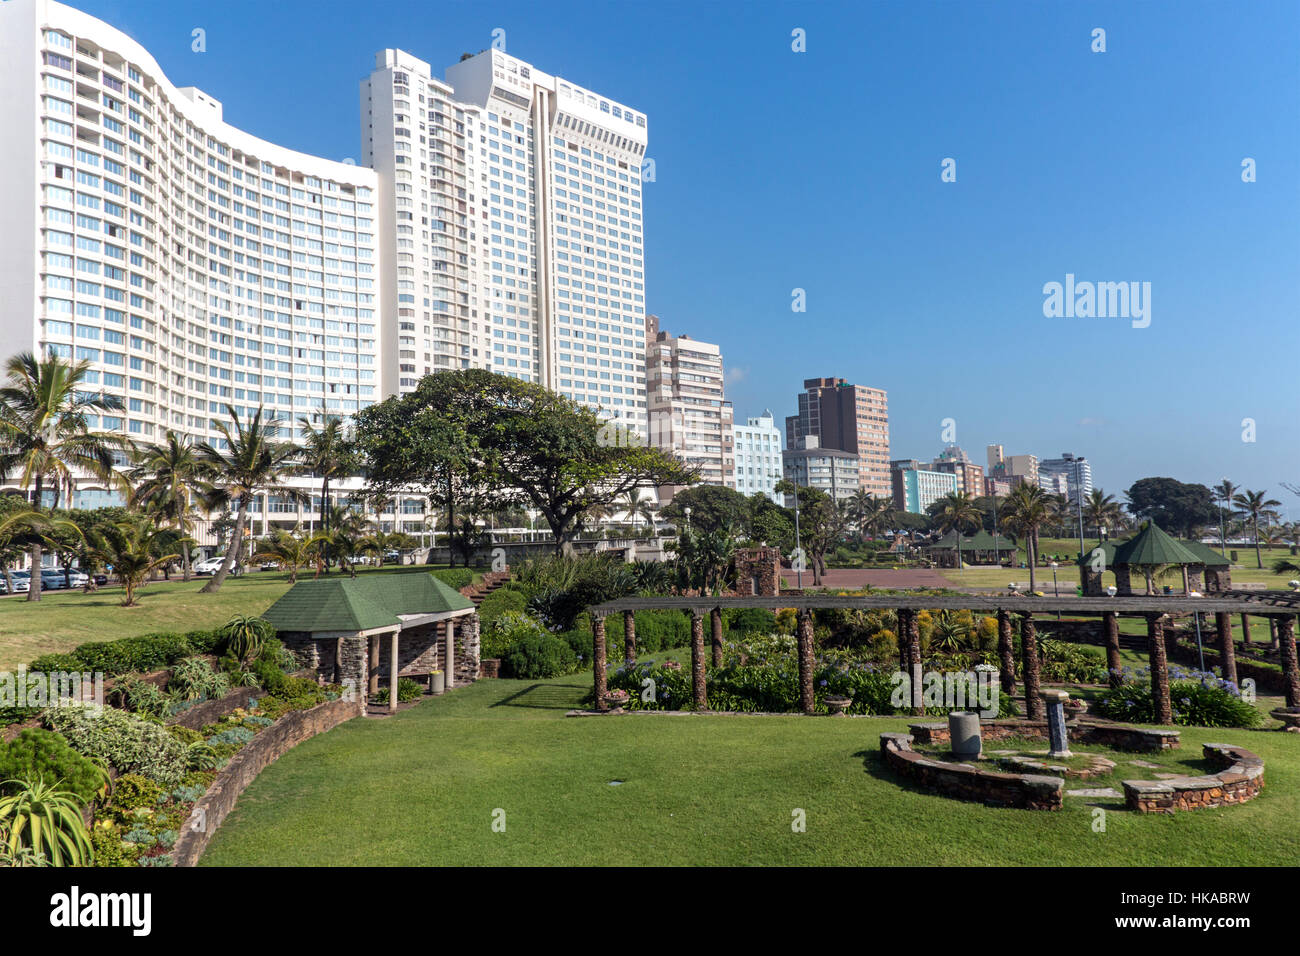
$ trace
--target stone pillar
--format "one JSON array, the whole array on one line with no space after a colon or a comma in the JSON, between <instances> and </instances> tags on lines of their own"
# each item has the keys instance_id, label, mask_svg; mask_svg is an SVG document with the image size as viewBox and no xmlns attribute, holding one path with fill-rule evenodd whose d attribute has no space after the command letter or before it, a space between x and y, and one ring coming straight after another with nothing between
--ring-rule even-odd
<instances>
[{"instance_id":1,"label":"stone pillar","mask_svg":"<svg viewBox=\"0 0 1300 956\"><path fill-rule=\"evenodd\" d=\"M1164 615L1160 613L1148 613L1148 646L1154 716L1155 723L1165 726L1172 724L1172 709L1164 632Z\"/></svg>"},{"instance_id":2,"label":"stone pillar","mask_svg":"<svg viewBox=\"0 0 1300 956\"><path fill-rule=\"evenodd\" d=\"M481 664L480 620L477 611L459 618L456 630L458 637L458 656L459 666L465 676L464 682L469 683L478 680Z\"/></svg>"},{"instance_id":3,"label":"stone pillar","mask_svg":"<svg viewBox=\"0 0 1300 956\"><path fill-rule=\"evenodd\" d=\"M398 691L399 651L399 641L400 629L393 632L391 638L390 683L390 696L389 709L390 713L396 712L398 703L397 695Z\"/></svg>"},{"instance_id":4,"label":"stone pillar","mask_svg":"<svg viewBox=\"0 0 1300 956\"><path fill-rule=\"evenodd\" d=\"M1106 643L1107 662L1109 683L1110 688L1118 688L1122 682L1122 664L1120 650L1120 637L1118 617L1118 613L1109 611L1103 613L1103 620Z\"/></svg>"},{"instance_id":5,"label":"stone pillar","mask_svg":"<svg viewBox=\"0 0 1300 956\"><path fill-rule=\"evenodd\" d=\"M997 613L998 627L998 643L999 647L1001 690L1009 695L1015 695L1015 668L1014 645L1010 613L1000 608Z\"/></svg>"},{"instance_id":6,"label":"stone pillar","mask_svg":"<svg viewBox=\"0 0 1300 956\"><path fill-rule=\"evenodd\" d=\"M444 622L444 688L449 691L455 686L455 667L456 663L455 644L455 634L456 628L455 619L449 619Z\"/></svg>"},{"instance_id":7,"label":"stone pillar","mask_svg":"<svg viewBox=\"0 0 1300 956\"><path fill-rule=\"evenodd\" d=\"M1277 652L1280 648L1279 644L1278 617L1270 614L1267 619L1269 623L1270 645L1270 651Z\"/></svg>"},{"instance_id":8,"label":"stone pillar","mask_svg":"<svg viewBox=\"0 0 1300 956\"><path fill-rule=\"evenodd\" d=\"M603 616L592 614L593 646L593 681L595 700L595 709L602 712L609 709L604 697L607 691L606 668L606 644L605 621Z\"/></svg>"},{"instance_id":9,"label":"stone pillar","mask_svg":"<svg viewBox=\"0 0 1300 956\"><path fill-rule=\"evenodd\" d=\"M908 671L911 678L912 709L913 715L923 715L924 705L922 671L922 645L919 629L919 620L916 612L910 612L908 620L908 644L909 664Z\"/></svg>"},{"instance_id":10,"label":"stone pillar","mask_svg":"<svg viewBox=\"0 0 1300 956\"><path fill-rule=\"evenodd\" d=\"M1249 615L1245 613L1241 613L1240 618L1242 629L1242 651L1249 650L1250 639L1249 620Z\"/></svg>"},{"instance_id":11,"label":"stone pillar","mask_svg":"<svg viewBox=\"0 0 1300 956\"><path fill-rule=\"evenodd\" d=\"M693 705L696 710L707 710L707 696L703 631L703 613L694 607L691 611L692 656L692 677Z\"/></svg>"},{"instance_id":12,"label":"stone pillar","mask_svg":"<svg viewBox=\"0 0 1300 956\"><path fill-rule=\"evenodd\" d=\"M1068 746L1068 738L1065 724L1064 703L1069 697L1068 692L1056 690L1047 690L1042 692L1047 714L1049 746L1048 758L1062 758L1072 756Z\"/></svg>"},{"instance_id":13,"label":"stone pillar","mask_svg":"<svg viewBox=\"0 0 1300 956\"><path fill-rule=\"evenodd\" d=\"M335 642L335 654L334 669L332 681L335 683L342 684L343 678L343 661L342 663L344 637L338 637Z\"/></svg>"},{"instance_id":14,"label":"stone pillar","mask_svg":"<svg viewBox=\"0 0 1300 956\"><path fill-rule=\"evenodd\" d=\"M627 609L624 613L624 645L625 665L630 666L636 662L636 637L634 612Z\"/></svg>"},{"instance_id":15,"label":"stone pillar","mask_svg":"<svg viewBox=\"0 0 1300 956\"><path fill-rule=\"evenodd\" d=\"M1300 663L1298 663L1295 633L1295 619L1292 615L1278 616L1279 648L1280 657L1285 683L1285 698L1287 707L1300 707Z\"/></svg>"},{"instance_id":16,"label":"stone pillar","mask_svg":"<svg viewBox=\"0 0 1300 956\"><path fill-rule=\"evenodd\" d=\"M372 635L369 639L370 644L369 651L369 670L368 693L373 696L379 692L379 681L380 649L381 635Z\"/></svg>"},{"instance_id":17,"label":"stone pillar","mask_svg":"<svg viewBox=\"0 0 1300 956\"><path fill-rule=\"evenodd\" d=\"M1237 685L1238 679L1235 658L1235 651L1232 634L1230 613L1217 611L1215 617L1221 661L1222 678Z\"/></svg>"},{"instance_id":18,"label":"stone pillar","mask_svg":"<svg viewBox=\"0 0 1300 956\"><path fill-rule=\"evenodd\" d=\"M814 663L813 652L814 636L813 617L811 611L800 608L797 619L798 659L801 709L804 714L812 715L815 711L815 697L813 683L813 671Z\"/></svg>"},{"instance_id":19,"label":"stone pillar","mask_svg":"<svg viewBox=\"0 0 1300 956\"><path fill-rule=\"evenodd\" d=\"M1040 689L1040 659L1035 626L1032 613L1026 612L1021 614L1022 663L1027 717L1032 720L1042 720L1046 717L1045 708Z\"/></svg>"},{"instance_id":20,"label":"stone pillar","mask_svg":"<svg viewBox=\"0 0 1300 956\"><path fill-rule=\"evenodd\" d=\"M723 629L722 612L720 608L715 608L710 612L711 622L711 642L713 666L717 668L721 667L723 662Z\"/></svg>"}]
</instances>

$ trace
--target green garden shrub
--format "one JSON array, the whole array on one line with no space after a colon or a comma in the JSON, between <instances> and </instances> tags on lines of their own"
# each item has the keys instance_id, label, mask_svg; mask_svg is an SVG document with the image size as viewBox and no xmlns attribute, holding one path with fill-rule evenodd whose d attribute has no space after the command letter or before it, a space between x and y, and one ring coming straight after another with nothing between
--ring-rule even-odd
<instances>
[{"instance_id":1,"label":"green garden shrub","mask_svg":"<svg viewBox=\"0 0 1300 956\"><path fill-rule=\"evenodd\" d=\"M579 668L575 652L565 640L548 633L532 636L526 637L514 644L503 659L503 666L508 676L523 679L540 679L556 677L575 672Z\"/></svg>"},{"instance_id":2,"label":"green garden shrub","mask_svg":"<svg viewBox=\"0 0 1300 956\"><path fill-rule=\"evenodd\" d=\"M35 780L40 777L64 790L71 792L87 804L108 784L108 777L104 769L73 749L63 737L48 730L28 728L7 744L0 744L0 789L9 792L13 786L5 786L3 782L13 780Z\"/></svg>"},{"instance_id":3,"label":"green garden shrub","mask_svg":"<svg viewBox=\"0 0 1300 956\"><path fill-rule=\"evenodd\" d=\"M1260 725L1263 717L1254 705L1241 699L1232 687L1212 675L1198 675L1199 679L1170 679L1170 696L1174 724L1187 726L1253 728ZM1104 717L1121 721L1152 724L1156 722L1155 709L1150 681L1144 668L1134 671L1125 669L1125 678L1119 687L1107 690L1097 700L1097 710ZM1171 668L1171 677L1175 677L1182 669Z\"/></svg>"},{"instance_id":4,"label":"green garden shrub","mask_svg":"<svg viewBox=\"0 0 1300 956\"><path fill-rule=\"evenodd\" d=\"M398 685L398 703L405 703L418 699L424 695L425 688L415 680L399 676ZM375 702L381 704L389 704L390 686L384 686L371 698Z\"/></svg>"},{"instance_id":5,"label":"green garden shrub","mask_svg":"<svg viewBox=\"0 0 1300 956\"><path fill-rule=\"evenodd\" d=\"M481 643L480 654L482 658L504 658L515 645L526 638L534 638L546 633L545 629L537 619L521 611L504 611L492 623L481 630L480 639Z\"/></svg>"},{"instance_id":6,"label":"green garden shrub","mask_svg":"<svg viewBox=\"0 0 1300 956\"><path fill-rule=\"evenodd\" d=\"M193 656L182 659L174 665L168 686L169 690L181 699L192 700L218 699L230 691L230 678L225 672L214 668L205 657Z\"/></svg>"},{"instance_id":7,"label":"green garden shrub","mask_svg":"<svg viewBox=\"0 0 1300 956\"><path fill-rule=\"evenodd\" d=\"M503 587L485 596L479 606L478 611L481 623L486 626L497 620L502 614L509 612L521 614L525 612L527 604L527 598L525 594L518 590L508 587Z\"/></svg>"},{"instance_id":8,"label":"green garden shrub","mask_svg":"<svg viewBox=\"0 0 1300 956\"><path fill-rule=\"evenodd\" d=\"M451 568L447 569L437 569L430 572L439 580L456 590L469 586L473 583L474 573L472 569L462 568Z\"/></svg>"},{"instance_id":9,"label":"green garden shrub","mask_svg":"<svg viewBox=\"0 0 1300 956\"><path fill-rule=\"evenodd\" d=\"M138 773L167 786L178 784L186 769L186 747L161 725L110 707L99 709L80 707L56 707L42 712L42 723L64 736L72 747L84 756L104 761L120 773Z\"/></svg>"},{"instance_id":10,"label":"green garden shrub","mask_svg":"<svg viewBox=\"0 0 1300 956\"><path fill-rule=\"evenodd\" d=\"M775 630L776 618L774 612L761 608L745 608L741 609L729 609L724 615L724 622L727 627L727 633L733 635L743 635L751 633L769 634Z\"/></svg>"},{"instance_id":11,"label":"green garden shrub","mask_svg":"<svg viewBox=\"0 0 1300 956\"><path fill-rule=\"evenodd\" d=\"M155 781L138 774L127 774L120 777L115 783L110 803L111 809L123 814L142 808L152 809L164 801L166 793L165 788Z\"/></svg>"}]
</instances>

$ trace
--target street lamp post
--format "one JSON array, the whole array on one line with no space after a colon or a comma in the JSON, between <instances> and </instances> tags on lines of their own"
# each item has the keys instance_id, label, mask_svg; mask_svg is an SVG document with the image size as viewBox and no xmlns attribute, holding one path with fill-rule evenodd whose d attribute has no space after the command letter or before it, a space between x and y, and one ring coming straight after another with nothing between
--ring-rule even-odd
<instances>
[{"instance_id":1,"label":"street lamp post","mask_svg":"<svg viewBox=\"0 0 1300 956\"><path fill-rule=\"evenodd\" d=\"M1079 559L1082 560L1084 553L1084 535L1082 509L1082 491L1079 468L1081 463L1087 460L1082 458L1074 458L1075 487L1075 491L1078 519L1079 545Z\"/></svg>"},{"instance_id":2,"label":"street lamp post","mask_svg":"<svg viewBox=\"0 0 1300 956\"><path fill-rule=\"evenodd\" d=\"M796 538L796 546L794 558L794 562L797 578L797 587L802 588L802 576L803 556L801 546L797 483L793 483L794 510L794 514Z\"/></svg>"}]
</instances>

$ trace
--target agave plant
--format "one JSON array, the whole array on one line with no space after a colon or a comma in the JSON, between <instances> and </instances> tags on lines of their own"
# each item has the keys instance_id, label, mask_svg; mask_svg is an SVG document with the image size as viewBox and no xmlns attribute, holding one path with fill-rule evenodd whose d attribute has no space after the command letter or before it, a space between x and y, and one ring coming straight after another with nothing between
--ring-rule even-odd
<instances>
[{"instance_id":1,"label":"agave plant","mask_svg":"<svg viewBox=\"0 0 1300 956\"><path fill-rule=\"evenodd\" d=\"M11 857L22 858L24 853L40 853L54 866L87 866L93 861L93 848L82 817L83 804L76 795L58 788L58 784L47 784L42 775L36 781L20 780L6 780L3 785L16 785L18 791L0 799L0 826L6 833L2 851Z\"/></svg>"},{"instance_id":2,"label":"agave plant","mask_svg":"<svg viewBox=\"0 0 1300 956\"><path fill-rule=\"evenodd\" d=\"M258 656L266 642L275 636L275 628L271 623L262 618L254 616L239 615L230 619L221 629L221 636L226 639L228 650L235 654L241 663Z\"/></svg>"}]
</instances>

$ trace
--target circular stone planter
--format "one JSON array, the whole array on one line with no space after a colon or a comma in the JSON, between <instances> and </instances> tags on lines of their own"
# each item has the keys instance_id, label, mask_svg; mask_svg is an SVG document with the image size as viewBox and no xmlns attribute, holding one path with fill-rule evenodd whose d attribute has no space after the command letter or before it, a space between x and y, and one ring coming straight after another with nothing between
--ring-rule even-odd
<instances>
[{"instance_id":1,"label":"circular stone planter","mask_svg":"<svg viewBox=\"0 0 1300 956\"><path fill-rule=\"evenodd\" d=\"M629 694L625 691L619 692L608 692L602 696L603 701L614 712L618 712L622 710L622 705L626 703L629 699Z\"/></svg>"},{"instance_id":2,"label":"circular stone planter","mask_svg":"<svg viewBox=\"0 0 1300 956\"><path fill-rule=\"evenodd\" d=\"M1283 723L1283 729L1289 731L1296 732L1300 732L1300 707L1279 707L1270 711L1270 715Z\"/></svg>"},{"instance_id":3,"label":"circular stone planter","mask_svg":"<svg viewBox=\"0 0 1300 956\"><path fill-rule=\"evenodd\" d=\"M853 702L853 698L840 695L832 695L823 699L828 708L830 716L845 716L845 712Z\"/></svg>"}]
</instances>

